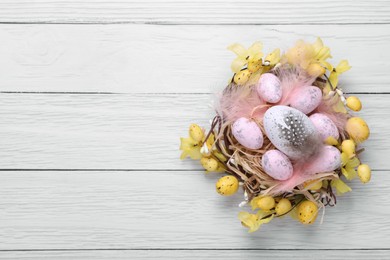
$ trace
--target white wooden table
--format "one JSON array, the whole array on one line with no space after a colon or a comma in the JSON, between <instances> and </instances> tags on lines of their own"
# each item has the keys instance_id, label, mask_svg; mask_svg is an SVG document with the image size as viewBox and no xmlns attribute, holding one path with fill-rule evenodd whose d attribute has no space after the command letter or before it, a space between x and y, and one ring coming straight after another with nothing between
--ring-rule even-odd
<instances>
[{"instance_id":1,"label":"white wooden table","mask_svg":"<svg viewBox=\"0 0 390 260\"><path fill-rule=\"evenodd\" d=\"M285 257L300 259L390 259L390 175L389 171L390 125L390 1L339 0L261 1L208 0L198 1L136 0L96 1L0 0L0 259L151 259L155 258L172 259L281 259ZM319 35L332 50L334 62L346 57L354 68L341 79L347 90L362 98L364 106L362 114L372 129L372 137L365 145L367 151L362 159L374 168L372 182L365 186L354 180L352 186L354 192L340 197L336 208L327 208L324 223L306 227L288 218L278 219L254 234L248 234L236 219L242 194L231 198L222 198L214 192L215 175L204 175L197 163L179 160L179 137L185 135L189 124L196 121L206 127L213 111L208 107L211 92L224 86L230 74L229 65L234 56L225 47L237 41L246 44L260 39L269 51L278 46L286 48L300 38L312 41Z\"/></svg>"}]
</instances>

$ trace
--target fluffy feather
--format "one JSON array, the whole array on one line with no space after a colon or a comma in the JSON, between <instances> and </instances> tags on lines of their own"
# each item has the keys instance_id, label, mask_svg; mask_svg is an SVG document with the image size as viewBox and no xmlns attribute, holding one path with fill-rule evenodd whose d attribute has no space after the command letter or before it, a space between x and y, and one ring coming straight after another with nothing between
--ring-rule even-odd
<instances>
[{"instance_id":1,"label":"fluffy feather","mask_svg":"<svg viewBox=\"0 0 390 260\"><path fill-rule=\"evenodd\" d=\"M297 68L289 67L285 66L275 69L274 72L281 82L282 92L282 97L278 104L279 105L286 105L286 106L290 105L290 101L294 99L298 90L306 86L310 86L314 83L315 78L309 76L303 71Z\"/></svg>"},{"instance_id":2,"label":"fluffy feather","mask_svg":"<svg viewBox=\"0 0 390 260\"><path fill-rule=\"evenodd\" d=\"M215 108L220 116L222 116L224 122L233 122L241 117L252 118L262 118L264 114L266 109L261 108L266 104L257 94L256 89L254 85L250 86L238 86L231 83L221 94L217 95L217 99L215 103L216 104Z\"/></svg>"}]
</instances>

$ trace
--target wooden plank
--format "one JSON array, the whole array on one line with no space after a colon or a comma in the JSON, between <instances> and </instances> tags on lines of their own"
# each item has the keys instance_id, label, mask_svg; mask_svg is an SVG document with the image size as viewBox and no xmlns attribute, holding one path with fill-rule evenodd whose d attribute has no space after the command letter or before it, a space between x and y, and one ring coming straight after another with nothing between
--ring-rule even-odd
<instances>
[{"instance_id":1,"label":"wooden plank","mask_svg":"<svg viewBox=\"0 0 390 260\"><path fill-rule=\"evenodd\" d=\"M179 161L179 137L188 135L188 125L195 122L208 129L209 121L215 114L209 105L212 99L211 95L179 94L132 95L114 94L0 94L0 135L4 138L0 138L0 168L13 169L173 169L200 169L199 163L189 160ZM362 146L368 149L363 154L363 161L369 164L375 169L390 169L390 161L386 159L390 146L390 136L387 117L390 113L389 101L390 95L359 95L364 106L361 116L365 118L371 128L371 138Z\"/></svg>"},{"instance_id":2,"label":"wooden plank","mask_svg":"<svg viewBox=\"0 0 390 260\"><path fill-rule=\"evenodd\" d=\"M299 25L233 26L188 25L176 26L119 24L115 25L3 25L0 28L0 67L2 71L0 79L0 91L91 92L142 93L211 93L215 88L224 86L231 77L230 64L235 56L225 48L232 43L239 42L248 45L257 40L263 40L266 53L277 47L288 49L296 40L301 38L312 41L318 36L322 37L326 44L332 48L333 63L337 64L342 59L348 59L353 68L341 78L341 83L348 91L359 92L389 92L390 79L388 75L389 67L390 53L385 51L390 43L390 25Z\"/></svg>"},{"instance_id":3,"label":"wooden plank","mask_svg":"<svg viewBox=\"0 0 390 260\"><path fill-rule=\"evenodd\" d=\"M353 193L338 197L337 207L327 208L323 224L319 220L311 226L304 226L288 217L274 220L256 233L248 234L238 221L237 214L241 209L237 207L243 196L242 191L231 197L221 197L215 191L214 184L220 174L205 175L201 172L165 172L145 171L123 172L108 171L102 172L11 171L0 173L0 206L2 210L0 226L0 250L63 249L208 249L382 249L389 250L390 222L390 200L386 199L390 191L390 173L383 171L373 172L372 183L364 185L357 180L352 182Z\"/></svg>"},{"instance_id":4,"label":"wooden plank","mask_svg":"<svg viewBox=\"0 0 390 260\"><path fill-rule=\"evenodd\" d=\"M359 1L346 0L341 2L336 0L323 1L317 0L313 1L307 0L281 1L247 1L243 2L231 0L215 0L211 1L203 0L194 1L188 0L173 1L161 0L128 0L108 1L100 0L90 1L86 0L76 1L44 0L36 1L30 0L19 2L8 0L3 0L0 5L0 22L12 23L16 22L31 23L151 23L174 24L279 24L313 23L318 24L331 23L335 24L354 23L386 23L390 22L389 14L390 10L390 2L377 0L373 1Z\"/></svg>"},{"instance_id":5,"label":"wooden plank","mask_svg":"<svg viewBox=\"0 0 390 260\"><path fill-rule=\"evenodd\" d=\"M248 260L255 259L272 259L276 260L289 259L294 259L309 260L313 259L322 260L337 259L341 258L346 260L387 259L390 253L390 250L348 250L344 251L336 250L298 250L300 251L292 250L134 250L101 250L93 251L56 251L22 252L18 251L6 252L0 252L0 259L56 259L60 260L97 259L110 259L114 260L119 259L192 259L196 260L201 259L244 259Z\"/></svg>"}]
</instances>

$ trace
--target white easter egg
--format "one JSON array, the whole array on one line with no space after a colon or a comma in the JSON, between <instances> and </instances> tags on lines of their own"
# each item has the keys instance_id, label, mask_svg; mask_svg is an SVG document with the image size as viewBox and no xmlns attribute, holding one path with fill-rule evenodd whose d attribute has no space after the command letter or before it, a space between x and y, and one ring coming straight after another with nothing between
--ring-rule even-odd
<instances>
[{"instance_id":1,"label":"white easter egg","mask_svg":"<svg viewBox=\"0 0 390 260\"><path fill-rule=\"evenodd\" d=\"M307 114L311 112L316 108L317 108L320 103L322 99L322 92L318 87L312 86L308 86L302 88L297 91L299 92L294 93L294 97L290 102L290 106L299 110L305 114Z\"/></svg>"},{"instance_id":2,"label":"white easter egg","mask_svg":"<svg viewBox=\"0 0 390 260\"><path fill-rule=\"evenodd\" d=\"M266 73L262 74L258 82L257 87L257 92L260 97L267 102L271 103L275 103L279 102L282 96L282 92L281 83L279 79L273 74L269 73Z\"/></svg>"},{"instance_id":3,"label":"white easter egg","mask_svg":"<svg viewBox=\"0 0 390 260\"><path fill-rule=\"evenodd\" d=\"M336 126L332 120L327 116L323 114L319 113L315 113L309 117L319 133L322 140L324 141L330 136L334 137L337 140L339 137L339 132Z\"/></svg>"},{"instance_id":4,"label":"white easter egg","mask_svg":"<svg viewBox=\"0 0 390 260\"><path fill-rule=\"evenodd\" d=\"M289 159L286 155L281 152L277 150L268 150L262 157L262 166L264 170L268 175L277 180L286 180L290 178L292 176L293 172L293 167L290 160Z\"/></svg>"},{"instance_id":5,"label":"white easter egg","mask_svg":"<svg viewBox=\"0 0 390 260\"><path fill-rule=\"evenodd\" d=\"M315 153L318 146L321 142L319 135L315 127L307 116L298 110L287 106L274 106L269 108L264 115L263 122L264 128L267 136L276 148L293 160L302 158L303 156L307 157Z\"/></svg>"},{"instance_id":6,"label":"white easter egg","mask_svg":"<svg viewBox=\"0 0 390 260\"><path fill-rule=\"evenodd\" d=\"M242 145L247 148L252 149L258 149L262 147L263 143L263 135L261 130L255 121L242 117L238 119L237 119L232 126L232 133L236 140Z\"/></svg>"},{"instance_id":7,"label":"white easter egg","mask_svg":"<svg viewBox=\"0 0 390 260\"><path fill-rule=\"evenodd\" d=\"M341 153L336 147L328 145L323 145L316 155L311 158L309 163L307 164L309 165L306 170L307 174L313 174L327 172L331 172L337 169L337 168L341 167Z\"/></svg>"}]
</instances>

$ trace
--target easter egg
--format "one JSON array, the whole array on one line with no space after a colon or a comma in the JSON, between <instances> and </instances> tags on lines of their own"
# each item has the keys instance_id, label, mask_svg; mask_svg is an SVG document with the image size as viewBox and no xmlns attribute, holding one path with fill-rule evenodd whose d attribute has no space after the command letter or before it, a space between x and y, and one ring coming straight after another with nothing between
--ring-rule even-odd
<instances>
[{"instance_id":1,"label":"easter egg","mask_svg":"<svg viewBox=\"0 0 390 260\"><path fill-rule=\"evenodd\" d=\"M363 119L359 117L352 117L350 118L349 118L346 124L345 129L349 135L356 143L360 143L364 141L369 138L370 132L369 127Z\"/></svg>"},{"instance_id":2,"label":"easter egg","mask_svg":"<svg viewBox=\"0 0 390 260\"><path fill-rule=\"evenodd\" d=\"M279 216L285 214L291 210L292 206L290 200L286 199L287 198L282 198L278 203L275 208L275 211Z\"/></svg>"},{"instance_id":3,"label":"easter egg","mask_svg":"<svg viewBox=\"0 0 390 260\"><path fill-rule=\"evenodd\" d=\"M286 155L281 152L277 150L268 150L262 157L262 166L264 170L268 175L277 180L286 180L290 178L292 176L293 172L293 167L289 159Z\"/></svg>"},{"instance_id":4,"label":"easter egg","mask_svg":"<svg viewBox=\"0 0 390 260\"><path fill-rule=\"evenodd\" d=\"M273 74L269 73L266 73L262 74L258 82L257 87L257 92L260 97L267 102L271 103L275 103L279 102L282 96L282 92L281 83L279 79Z\"/></svg>"},{"instance_id":5,"label":"easter egg","mask_svg":"<svg viewBox=\"0 0 390 260\"><path fill-rule=\"evenodd\" d=\"M306 201L301 202L298 207L298 217L300 222L304 224L313 224L318 214L318 208L316 204L314 202L306 200Z\"/></svg>"},{"instance_id":6,"label":"easter egg","mask_svg":"<svg viewBox=\"0 0 390 260\"><path fill-rule=\"evenodd\" d=\"M359 177L362 183L366 183L370 181L371 177L371 171L370 167L366 164L362 164L358 166L357 171Z\"/></svg>"},{"instance_id":7,"label":"easter egg","mask_svg":"<svg viewBox=\"0 0 390 260\"><path fill-rule=\"evenodd\" d=\"M262 147L263 143L263 135L261 130L255 121L243 117L238 119L237 119L232 126L232 133L236 140L242 145L247 148L252 149L258 149Z\"/></svg>"},{"instance_id":8,"label":"easter egg","mask_svg":"<svg viewBox=\"0 0 390 260\"><path fill-rule=\"evenodd\" d=\"M337 140L339 137L339 132L336 125L334 123L329 117L323 114L319 113L315 113L309 117L319 133L322 140L324 141L330 136L334 137Z\"/></svg>"},{"instance_id":9,"label":"easter egg","mask_svg":"<svg viewBox=\"0 0 390 260\"><path fill-rule=\"evenodd\" d=\"M204 133L202 129L199 125L195 124L191 124L189 128L189 134L192 139L197 142L203 141L202 140L204 136Z\"/></svg>"},{"instance_id":10,"label":"easter egg","mask_svg":"<svg viewBox=\"0 0 390 260\"><path fill-rule=\"evenodd\" d=\"M210 172L215 171L218 169L219 165L217 160L213 158L202 157L200 161L202 165L204 168L205 169Z\"/></svg>"},{"instance_id":11,"label":"easter egg","mask_svg":"<svg viewBox=\"0 0 390 260\"><path fill-rule=\"evenodd\" d=\"M296 92L295 92L291 101L290 102L290 106L299 110L305 114L307 114L311 112L316 108L317 108L320 103L322 99L322 92L318 87L312 86L309 86L301 88Z\"/></svg>"},{"instance_id":12,"label":"easter egg","mask_svg":"<svg viewBox=\"0 0 390 260\"><path fill-rule=\"evenodd\" d=\"M335 170L341 166L341 153L336 147L328 145L323 145L316 155L311 158L306 169L306 173L309 174L313 174L327 172L331 172Z\"/></svg>"},{"instance_id":13,"label":"easter egg","mask_svg":"<svg viewBox=\"0 0 390 260\"><path fill-rule=\"evenodd\" d=\"M256 201L257 207L265 211L269 211L270 209L274 208L275 204L275 201L273 197L271 196L265 196L261 197L258 197Z\"/></svg>"},{"instance_id":14,"label":"easter egg","mask_svg":"<svg viewBox=\"0 0 390 260\"><path fill-rule=\"evenodd\" d=\"M310 155L315 152L318 145L321 141L318 133L315 127L309 118L299 110L286 106L273 106L266 111L263 118L263 124L267 136L277 149L286 155L291 159L298 159L305 155Z\"/></svg>"},{"instance_id":15,"label":"easter egg","mask_svg":"<svg viewBox=\"0 0 390 260\"><path fill-rule=\"evenodd\" d=\"M231 175L227 175L229 176L225 176L219 179L216 184L216 189L219 194L224 196L228 196L232 195L236 193L239 187L239 183L237 178Z\"/></svg>"},{"instance_id":16,"label":"easter egg","mask_svg":"<svg viewBox=\"0 0 390 260\"><path fill-rule=\"evenodd\" d=\"M346 106L353 111L357 111L356 112L361 110L362 106L361 102L359 98L355 96L351 96L346 99Z\"/></svg>"}]
</instances>

